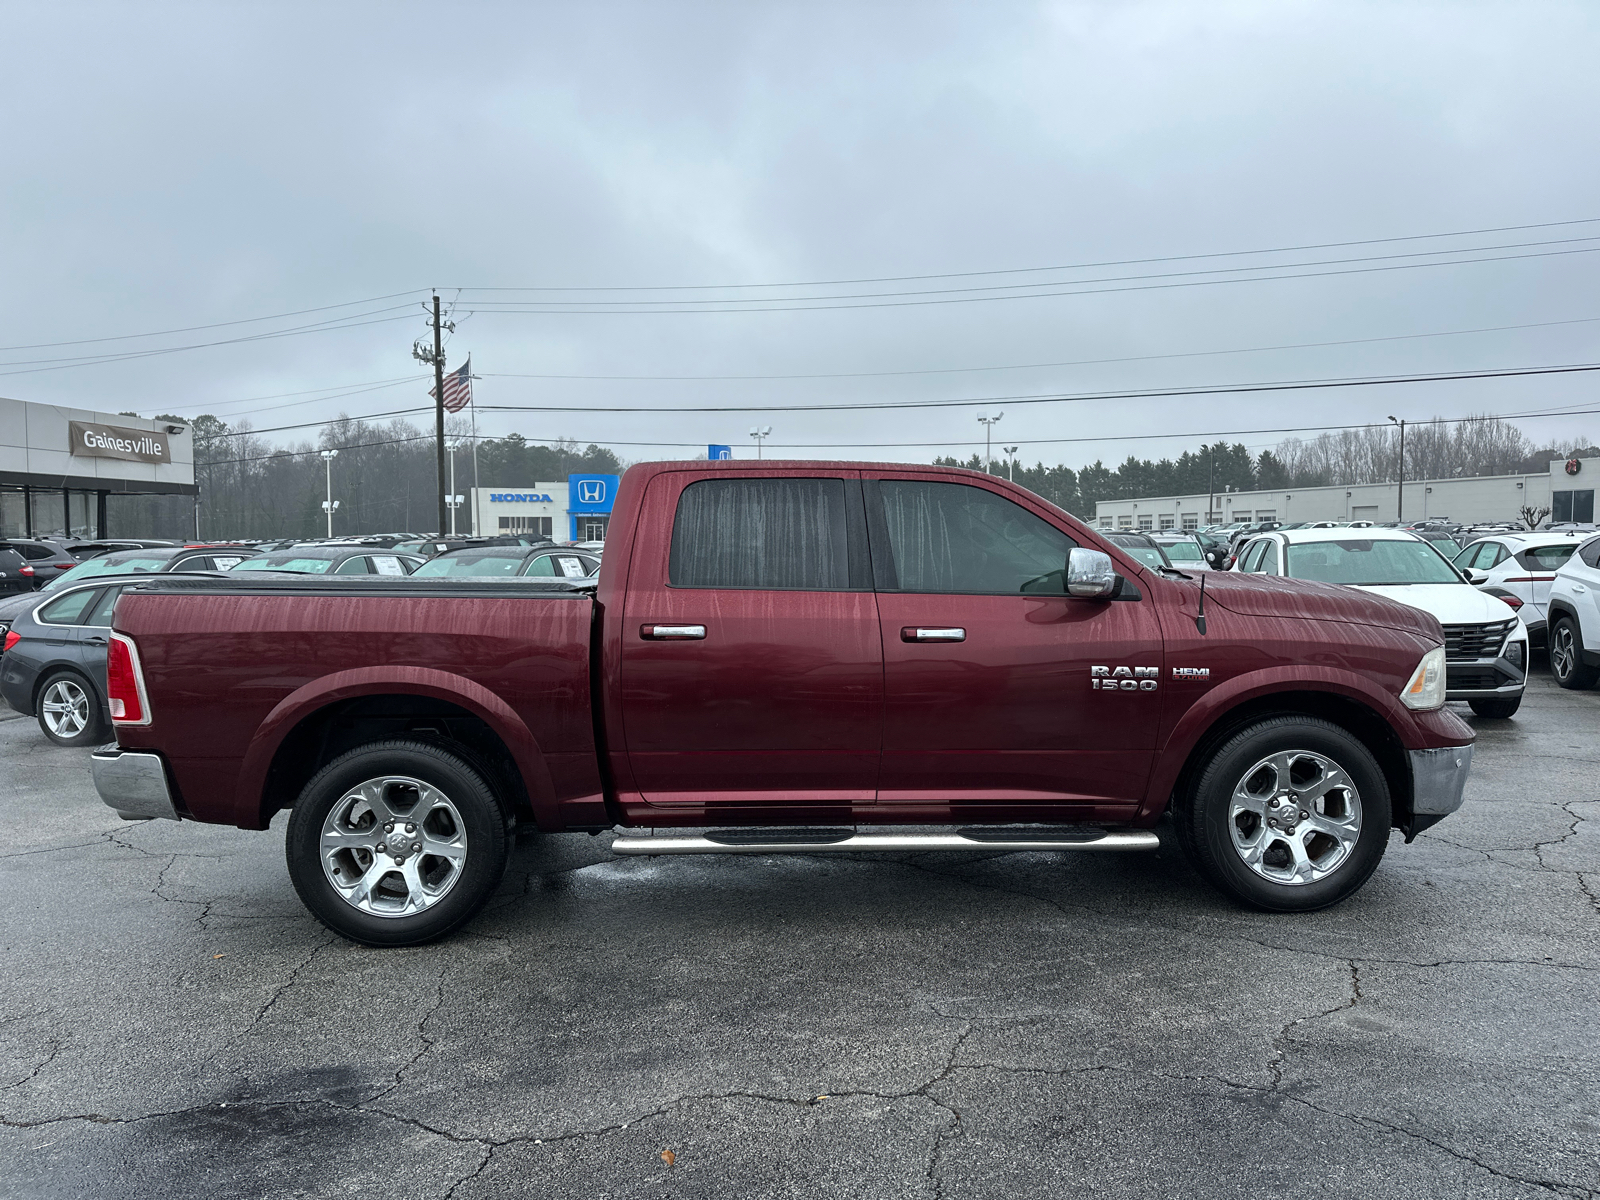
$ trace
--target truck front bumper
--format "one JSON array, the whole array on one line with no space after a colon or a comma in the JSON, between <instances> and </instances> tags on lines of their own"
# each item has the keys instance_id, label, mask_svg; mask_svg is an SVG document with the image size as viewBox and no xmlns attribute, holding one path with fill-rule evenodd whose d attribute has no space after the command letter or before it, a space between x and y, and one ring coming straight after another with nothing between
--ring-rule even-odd
<instances>
[{"instance_id":1,"label":"truck front bumper","mask_svg":"<svg viewBox=\"0 0 1600 1200\"><path fill-rule=\"evenodd\" d=\"M92 756L92 774L95 787L102 800L126 821L158 818L180 820L171 795L162 759L155 753L124 751L114 743L97 749Z\"/></svg>"},{"instance_id":2,"label":"truck front bumper","mask_svg":"<svg viewBox=\"0 0 1600 1200\"><path fill-rule=\"evenodd\" d=\"M1409 751L1413 781L1413 813L1419 818L1432 818L1426 824L1433 824L1438 818L1458 810L1463 802L1465 784L1470 770L1474 749L1474 744Z\"/></svg>"}]
</instances>

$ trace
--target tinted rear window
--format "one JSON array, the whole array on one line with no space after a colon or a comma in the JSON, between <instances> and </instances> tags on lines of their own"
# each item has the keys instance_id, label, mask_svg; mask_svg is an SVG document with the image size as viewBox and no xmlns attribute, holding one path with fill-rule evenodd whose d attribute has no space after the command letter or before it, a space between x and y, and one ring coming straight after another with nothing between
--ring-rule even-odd
<instances>
[{"instance_id":1,"label":"tinted rear window","mask_svg":"<svg viewBox=\"0 0 1600 1200\"><path fill-rule=\"evenodd\" d=\"M849 586L845 484L841 479L706 479L689 484L680 497L673 527L669 564L669 581L674 587L804 590L847 590Z\"/></svg>"},{"instance_id":2,"label":"tinted rear window","mask_svg":"<svg viewBox=\"0 0 1600 1200\"><path fill-rule=\"evenodd\" d=\"M1576 548L1576 542L1530 548L1518 557L1531 569L1542 570L1554 570L1566 563Z\"/></svg>"}]
</instances>

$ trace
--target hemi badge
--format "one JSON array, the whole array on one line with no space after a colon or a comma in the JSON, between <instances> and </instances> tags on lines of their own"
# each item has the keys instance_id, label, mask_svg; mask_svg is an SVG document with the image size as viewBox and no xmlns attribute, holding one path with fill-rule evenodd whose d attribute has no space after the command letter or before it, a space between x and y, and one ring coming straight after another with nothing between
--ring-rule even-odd
<instances>
[{"instance_id":1,"label":"hemi badge","mask_svg":"<svg viewBox=\"0 0 1600 1200\"><path fill-rule=\"evenodd\" d=\"M1209 668L1189 667L1172 667L1172 675L1173 679L1208 679L1210 673Z\"/></svg>"}]
</instances>

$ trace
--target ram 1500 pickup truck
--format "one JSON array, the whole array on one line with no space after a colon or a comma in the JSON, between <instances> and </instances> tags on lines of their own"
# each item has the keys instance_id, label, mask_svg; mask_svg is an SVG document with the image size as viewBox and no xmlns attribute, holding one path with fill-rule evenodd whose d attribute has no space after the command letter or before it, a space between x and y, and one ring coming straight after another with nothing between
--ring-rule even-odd
<instances>
[{"instance_id":1,"label":"ram 1500 pickup truck","mask_svg":"<svg viewBox=\"0 0 1600 1200\"><path fill-rule=\"evenodd\" d=\"M502 878L515 830L620 832L615 854L851 852L890 849L1126 851L1158 845L1153 827L1170 810L1177 840L1206 878L1241 903L1282 911L1322 908L1355 892L1376 868L1396 827L1409 838L1461 805L1474 734L1444 706L1445 650L1433 616L1347 588L1283 579L1149 568L1052 504L999 478L958 469L826 462L639 464L623 477L597 582L349 577L160 576L121 595L108 656L108 699L118 742L94 754L96 788L118 813L264 828L287 807L287 868L303 901L331 930L372 945L412 944L440 936L472 917Z\"/></svg>"}]
</instances>

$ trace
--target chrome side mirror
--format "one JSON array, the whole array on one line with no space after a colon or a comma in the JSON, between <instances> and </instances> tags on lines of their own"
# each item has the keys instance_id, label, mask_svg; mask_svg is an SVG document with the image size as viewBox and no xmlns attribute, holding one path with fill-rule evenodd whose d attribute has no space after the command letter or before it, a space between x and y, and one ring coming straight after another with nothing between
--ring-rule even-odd
<instances>
[{"instance_id":1,"label":"chrome side mirror","mask_svg":"<svg viewBox=\"0 0 1600 1200\"><path fill-rule=\"evenodd\" d=\"M1103 552L1075 546L1069 553L1066 569L1066 591L1069 596L1081 598L1110 598L1115 590L1117 577L1111 558Z\"/></svg>"}]
</instances>

